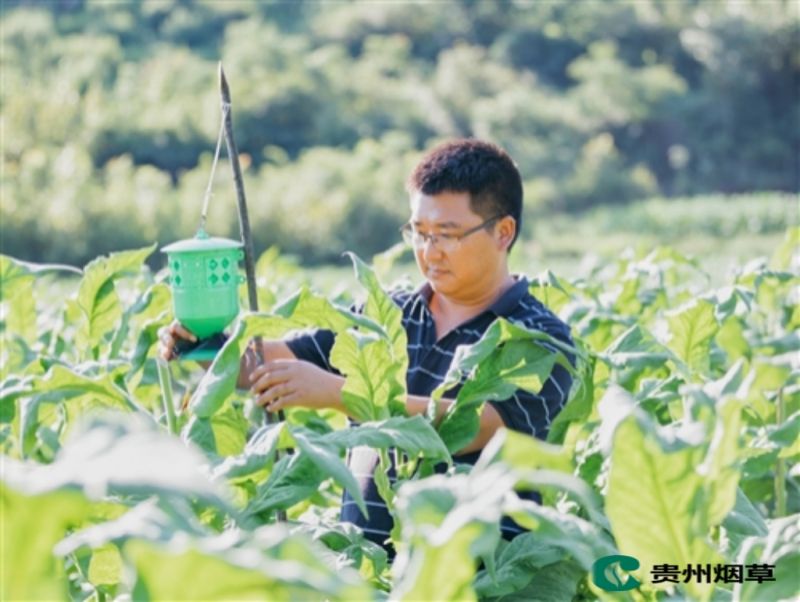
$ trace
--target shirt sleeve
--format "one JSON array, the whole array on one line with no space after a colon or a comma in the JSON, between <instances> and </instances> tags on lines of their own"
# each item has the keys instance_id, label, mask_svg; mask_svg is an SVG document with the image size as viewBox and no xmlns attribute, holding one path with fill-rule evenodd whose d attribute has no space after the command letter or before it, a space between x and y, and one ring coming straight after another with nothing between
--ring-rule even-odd
<instances>
[{"instance_id":1,"label":"shirt sleeve","mask_svg":"<svg viewBox=\"0 0 800 602\"><path fill-rule=\"evenodd\" d=\"M332 331L320 329L311 329L299 332L284 341L290 350L297 359L307 361L325 370L338 374L339 372L330 365L330 355L334 342L334 334Z\"/></svg>"},{"instance_id":2,"label":"shirt sleeve","mask_svg":"<svg viewBox=\"0 0 800 602\"><path fill-rule=\"evenodd\" d=\"M335 333L329 330L309 328L305 330L296 332L283 340L297 359L307 361L329 372L339 375L342 374L330 364L330 356L335 340ZM364 310L364 302L355 302L348 307L349 311L356 314L362 314Z\"/></svg>"}]
</instances>

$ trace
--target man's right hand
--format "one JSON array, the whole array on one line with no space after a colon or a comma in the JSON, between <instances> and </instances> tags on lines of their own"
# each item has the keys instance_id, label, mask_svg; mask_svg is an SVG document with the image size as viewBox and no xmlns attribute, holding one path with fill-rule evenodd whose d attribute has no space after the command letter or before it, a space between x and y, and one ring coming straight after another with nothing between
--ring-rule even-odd
<instances>
[{"instance_id":1,"label":"man's right hand","mask_svg":"<svg viewBox=\"0 0 800 602\"><path fill-rule=\"evenodd\" d=\"M176 343L180 340L187 340L193 342L197 342L197 337L176 320L169 325L163 327L158 330L158 352L160 356L167 361L175 359L174 350Z\"/></svg>"},{"instance_id":2,"label":"man's right hand","mask_svg":"<svg viewBox=\"0 0 800 602\"><path fill-rule=\"evenodd\" d=\"M158 329L158 355L166 361L175 360L174 347L180 340L197 341L197 337L176 320L169 325ZM296 360L296 358L284 341L261 341L262 361L289 360ZM253 384L251 375L258 365L254 350L249 347L241 359L240 371L237 381L237 389L250 389ZM211 365L211 361L197 361L199 365L205 369Z\"/></svg>"}]
</instances>

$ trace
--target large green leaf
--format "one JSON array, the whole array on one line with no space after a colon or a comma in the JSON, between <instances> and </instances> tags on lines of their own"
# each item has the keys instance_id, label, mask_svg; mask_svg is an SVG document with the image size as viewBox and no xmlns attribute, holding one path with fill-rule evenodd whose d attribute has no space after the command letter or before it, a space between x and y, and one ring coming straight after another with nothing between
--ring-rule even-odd
<instances>
[{"instance_id":1,"label":"large green leaf","mask_svg":"<svg viewBox=\"0 0 800 602\"><path fill-rule=\"evenodd\" d=\"M719 330L714 339L717 344L727 355L730 361L735 361L742 357L749 358L752 356L752 348L745 336L745 322L740 318L736 316L727 316L722 322Z\"/></svg>"},{"instance_id":2,"label":"large green leaf","mask_svg":"<svg viewBox=\"0 0 800 602\"><path fill-rule=\"evenodd\" d=\"M179 439L166 435L151 421L146 420L138 415L110 414L105 416L87 419L72 432L52 464L34 467L26 476L27 491L32 494L53 491L65 488L81 489L92 500L108 495L160 496L180 498L191 497L235 515L235 511L226 500L226 494L199 470L204 463L201 455L186 447Z\"/></svg>"},{"instance_id":3,"label":"large green leaf","mask_svg":"<svg viewBox=\"0 0 800 602\"><path fill-rule=\"evenodd\" d=\"M0 301L7 301L29 290L37 276L63 272L81 274L80 270L71 266L54 264L37 264L21 261L0 253Z\"/></svg>"},{"instance_id":4,"label":"large green leaf","mask_svg":"<svg viewBox=\"0 0 800 602\"><path fill-rule=\"evenodd\" d=\"M292 601L325 599L334 601L371 600L373 596L369 588L361 584L357 574L346 568L336 569L317 560L320 553L313 544L297 535L290 535L283 526L273 526L255 533L249 546L242 545L219 552L213 545L213 540L202 540L181 553L175 554L171 549L135 540L127 543L124 548L125 557L136 570L137 580L131 592L136 600L200 600L263 599Z\"/></svg>"},{"instance_id":5,"label":"large green leaf","mask_svg":"<svg viewBox=\"0 0 800 602\"><path fill-rule=\"evenodd\" d=\"M391 598L397 600L476 600L472 584L475 573L475 558L492 555L500 537L499 524L502 501L513 486L515 479L504 465L496 465L478 473L448 477L437 475L418 481L405 483L399 489L396 506L400 521L402 543L393 567L395 583Z\"/></svg>"},{"instance_id":6,"label":"large green leaf","mask_svg":"<svg viewBox=\"0 0 800 602\"><path fill-rule=\"evenodd\" d=\"M349 491L355 500L361 500L360 489L348 469L339 458L347 449L363 445L379 449L398 448L414 458L421 453L428 458L440 460L448 457L447 451L431 426L421 415L410 418L396 417L384 421L321 434L304 428L289 426L284 424L264 427L255 433L240 455L228 458L214 469L215 478L223 477L235 482L250 479L259 487L249 508L249 512L262 512L269 509L286 507L287 500L293 503L314 492L324 478L331 477ZM284 459L273 471L272 465L277 449L298 448L296 456Z\"/></svg>"},{"instance_id":7,"label":"large green leaf","mask_svg":"<svg viewBox=\"0 0 800 602\"><path fill-rule=\"evenodd\" d=\"M121 549L124 562L130 569L122 575L135 600L200 600L262 599L279 600L370 600L371 592L351 569L326 564L320 559L325 557L324 551L303 535L291 533L285 525L274 525L253 531L233 531L220 535L207 531L183 515L166 512L155 503L145 502L116 520L98 525L72 535L57 546L56 553L65 555L86 547L97 549L113 543Z\"/></svg>"},{"instance_id":8,"label":"large green leaf","mask_svg":"<svg viewBox=\"0 0 800 602\"><path fill-rule=\"evenodd\" d=\"M76 338L77 344L96 355L95 351L101 342L117 325L122 316L122 307L113 281L124 275L139 272L146 258L155 250L156 244L142 249L111 254L107 257L100 257L87 264L77 292L77 304L83 316Z\"/></svg>"},{"instance_id":9,"label":"large green leaf","mask_svg":"<svg viewBox=\"0 0 800 602\"><path fill-rule=\"evenodd\" d=\"M436 461L449 458L449 454L441 439L430 423L421 414L409 418L396 416L383 421L364 423L356 427L335 431L320 437L326 442L334 445L341 451L359 446L367 446L376 449L396 448L405 452L413 459L422 453L426 458Z\"/></svg>"},{"instance_id":10,"label":"large green leaf","mask_svg":"<svg viewBox=\"0 0 800 602\"><path fill-rule=\"evenodd\" d=\"M550 444L530 436L514 431L506 429L500 429L486 445L475 468L480 469L492 463L500 461L506 463L516 469L526 471L540 469L548 469L572 474L575 467L571 455L568 450L561 446Z\"/></svg>"},{"instance_id":11,"label":"large green leaf","mask_svg":"<svg viewBox=\"0 0 800 602\"><path fill-rule=\"evenodd\" d=\"M650 332L643 326L636 324L628 329L622 334L598 356L602 361L619 370L628 369L640 372L647 368L655 369L660 368L667 362L672 362L681 373L688 374L688 369L684 362L669 349L656 340Z\"/></svg>"},{"instance_id":12,"label":"large green leaf","mask_svg":"<svg viewBox=\"0 0 800 602\"><path fill-rule=\"evenodd\" d=\"M17 487L23 486L24 470L17 470L17 466L12 459L3 458L3 480L0 484L0 515L2 519L2 534L0 544L0 600L47 600L66 599L67 585L62 563L53 554L53 546L66 535L68 530L81 522L89 504L79 492L63 490L33 495L27 495Z\"/></svg>"},{"instance_id":13,"label":"large green leaf","mask_svg":"<svg viewBox=\"0 0 800 602\"><path fill-rule=\"evenodd\" d=\"M388 357L378 361L379 364L389 363L380 374L367 373L371 378L367 388L375 389L376 381L381 389L388 385L388 415L406 415L406 373L408 366L407 343L407 335L402 323L402 311L382 288L373 271L354 255L349 254L354 265L358 282L364 287L368 294L364 309L364 315L382 327L389 339ZM332 363L348 376L352 371L352 364L342 366L334 358L335 346L331 356ZM345 385L343 396L347 397L351 394L351 383ZM389 416L374 415L373 419L381 419ZM374 347L369 351L363 350L367 354L377 351ZM357 370L356 374L361 377L362 373ZM387 345L382 338L380 344ZM376 401L382 402L379 396Z\"/></svg>"},{"instance_id":14,"label":"large green leaf","mask_svg":"<svg viewBox=\"0 0 800 602\"><path fill-rule=\"evenodd\" d=\"M748 537L757 536L765 536L768 532L768 528L764 518L759 511L740 489L737 489L734 507L725 518L721 524L725 534L725 549L721 550L730 558L737 556L742 544Z\"/></svg>"},{"instance_id":15,"label":"large green leaf","mask_svg":"<svg viewBox=\"0 0 800 602\"><path fill-rule=\"evenodd\" d=\"M31 291L31 294L25 295L17 295L6 301L7 307L7 314L5 318L5 331L4 336L8 336L8 333L14 333L23 339L27 344L32 345L36 342L38 333L37 324L37 316L35 299Z\"/></svg>"},{"instance_id":16,"label":"large green leaf","mask_svg":"<svg viewBox=\"0 0 800 602\"><path fill-rule=\"evenodd\" d=\"M518 591L514 591L496 598L486 598L483 602L571 602L576 599L579 584L586 574L585 570L575 563L569 560L561 560L537 570L533 573L529 582L526 586Z\"/></svg>"},{"instance_id":17,"label":"large green leaf","mask_svg":"<svg viewBox=\"0 0 800 602\"><path fill-rule=\"evenodd\" d=\"M235 456L230 456L214 468L214 478L223 477L235 482L241 479L253 478L257 474L264 472L264 479L268 474L277 450L291 444L291 439L288 438L285 426L281 425L270 425L259 428L250 438L241 453Z\"/></svg>"},{"instance_id":18,"label":"large green leaf","mask_svg":"<svg viewBox=\"0 0 800 602\"><path fill-rule=\"evenodd\" d=\"M44 406L58 406L63 408L67 422L71 423L95 411L113 409L140 412L143 416L150 417L138 405L115 381L126 368L121 366L94 377L85 375L60 365L54 365L45 375L33 377L11 390L3 392L2 404L6 405L20 398L29 398L20 404L20 437L25 453L30 449L31 439L40 423Z\"/></svg>"},{"instance_id":19,"label":"large green leaf","mask_svg":"<svg viewBox=\"0 0 800 602\"><path fill-rule=\"evenodd\" d=\"M614 436L605 508L621 553L635 557L642 563L637 578L647 581L652 567L657 564L693 565L722 563L723 559L707 540L707 533L710 526L709 505L714 503L705 487L704 479L697 469L703 462L710 433L704 433L701 425L697 423L683 432L674 431L671 442L663 438L646 416L633 409L631 400L626 400L623 392L615 390L600 404L601 414L609 424L605 437ZM690 594L706 601L713 592L713 584L689 582L685 586Z\"/></svg>"},{"instance_id":20,"label":"large green leaf","mask_svg":"<svg viewBox=\"0 0 800 602\"><path fill-rule=\"evenodd\" d=\"M339 334L331 352L330 361L346 378L341 394L343 403L349 415L359 422L367 422L389 419L393 409L399 408L405 414L404 388L397 387L399 366L393 359L391 349L384 338L375 333L365 333L350 331Z\"/></svg>"},{"instance_id":21,"label":"large green leaf","mask_svg":"<svg viewBox=\"0 0 800 602\"><path fill-rule=\"evenodd\" d=\"M771 521L768 523L769 531L767 535L748 538L744 543L736 562L744 566L745 582L734 584L734 599L738 602L759 602L763 600L789 601L796 600L800 589L798 578L800 571L800 513ZM748 579L750 572L749 566L756 565L772 565L772 580L760 583L756 580Z\"/></svg>"},{"instance_id":22,"label":"large green leaf","mask_svg":"<svg viewBox=\"0 0 800 602\"><path fill-rule=\"evenodd\" d=\"M541 543L562 548L567 551L572 558L588 571L596 560L604 556L616 554L616 549L610 538L598 525L574 515L560 512L556 509L540 505L527 500L522 500L515 496L507 496L502 506L503 513L511 517L521 526L536 534L536 540Z\"/></svg>"},{"instance_id":23,"label":"large green leaf","mask_svg":"<svg viewBox=\"0 0 800 602\"><path fill-rule=\"evenodd\" d=\"M358 282L364 287L368 294L364 309L364 315L371 319L384 328L391 342L394 361L406 368L408 363L407 352L407 336L402 324L402 311L383 289L373 271L356 256L352 253L348 253L354 265Z\"/></svg>"},{"instance_id":24,"label":"large green leaf","mask_svg":"<svg viewBox=\"0 0 800 602\"><path fill-rule=\"evenodd\" d=\"M566 557L568 553L565 549L552 544L542 542L537 533L529 532L516 536L511 542L504 546L498 546L499 553L496 555L495 562L496 567L494 577L485 570L479 572L475 579L474 586L477 595L481 598L505 596L523 589L531 580L540 568L558 561Z\"/></svg>"},{"instance_id":25,"label":"large green leaf","mask_svg":"<svg viewBox=\"0 0 800 602\"><path fill-rule=\"evenodd\" d=\"M558 278L549 270L545 270L544 272L530 279L529 293L540 301L554 313L558 315L562 308L569 303L578 291L570 284Z\"/></svg>"},{"instance_id":26,"label":"large green leaf","mask_svg":"<svg viewBox=\"0 0 800 602\"><path fill-rule=\"evenodd\" d=\"M122 323L115 336L111 350L110 357L117 357L128 334L128 330L132 327L139 332L133 354L131 358L132 369L126 380L130 381L138 369L142 367L148 354L152 350L154 355L153 347L157 340L157 327L166 324L172 312L172 296L169 287L160 281L147 288L130 307L124 311Z\"/></svg>"},{"instance_id":27,"label":"large green leaf","mask_svg":"<svg viewBox=\"0 0 800 602\"><path fill-rule=\"evenodd\" d=\"M318 466L308 454L294 453L283 457L276 462L269 473L266 481L258 485L244 511L248 515L260 514L276 510L284 510L312 496L327 477L322 468Z\"/></svg>"},{"instance_id":28,"label":"large green leaf","mask_svg":"<svg viewBox=\"0 0 800 602\"><path fill-rule=\"evenodd\" d=\"M356 503L366 517L368 513L358 482L340 457L340 451L333 445L327 442L324 436L320 436L312 431L299 428L289 428L291 435L301 453L311 459L314 464L327 476L331 477L347 491Z\"/></svg>"},{"instance_id":29,"label":"large green leaf","mask_svg":"<svg viewBox=\"0 0 800 602\"><path fill-rule=\"evenodd\" d=\"M797 265L797 251L800 246L800 226L787 227L784 240L780 246L776 250L770 259L770 268L777 270L789 270Z\"/></svg>"},{"instance_id":30,"label":"large green leaf","mask_svg":"<svg viewBox=\"0 0 800 602\"><path fill-rule=\"evenodd\" d=\"M597 359L596 354L591 354L586 361L579 366L578 386L573 390L573 394L562 409L551 423L547 436L548 441L555 444L564 442L571 424L582 425L591 416L595 403L595 386L594 382ZM583 347L583 341L577 340L575 345Z\"/></svg>"},{"instance_id":31,"label":"large green leaf","mask_svg":"<svg viewBox=\"0 0 800 602\"><path fill-rule=\"evenodd\" d=\"M346 564L355 567L363 577L382 589L388 589L389 583L384 574L389 567L387 552L380 546L366 539L362 531L352 523L335 522L332 517L312 516L306 516L301 524L293 528L293 532L303 532L308 534L313 540L321 542L337 556L336 560L337 564Z\"/></svg>"},{"instance_id":32,"label":"large green leaf","mask_svg":"<svg viewBox=\"0 0 800 602\"><path fill-rule=\"evenodd\" d=\"M574 373L574 369L563 352L579 353L576 349L557 341L545 333L515 325L501 318L494 322L475 345L459 347L443 382L432 394L432 400L428 410L429 417L435 415L435 406L447 391L467 377L455 400L447 409L437 428L451 453L460 450L474 439L479 430L479 414L483 403L488 400L504 400L510 398L519 387L537 394L550 375L553 366L557 363ZM556 352L543 347L541 343L555 348Z\"/></svg>"},{"instance_id":33,"label":"large green leaf","mask_svg":"<svg viewBox=\"0 0 800 602\"><path fill-rule=\"evenodd\" d=\"M193 415L184 429L182 435L184 439L193 443L213 458L234 456L242 453L246 445L248 423L242 412L241 404L235 406L227 401L222 410L209 417L204 417Z\"/></svg>"},{"instance_id":34,"label":"large green leaf","mask_svg":"<svg viewBox=\"0 0 800 602\"><path fill-rule=\"evenodd\" d=\"M39 365L38 361L42 355L33 350L24 339L17 335L9 332L3 332L3 345L0 349L0 379L5 380L11 375L19 375L29 370L29 367L34 370L39 369Z\"/></svg>"},{"instance_id":35,"label":"large green leaf","mask_svg":"<svg viewBox=\"0 0 800 602\"><path fill-rule=\"evenodd\" d=\"M712 437L709 443L706 460L699 469L703 473L707 495L707 512L708 520L711 525L719 525L734 507L740 476L741 456L741 439L740 441L742 402L729 398L718 401L715 408L716 418Z\"/></svg>"},{"instance_id":36,"label":"large green leaf","mask_svg":"<svg viewBox=\"0 0 800 602\"><path fill-rule=\"evenodd\" d=\"M668 346L676 355L682 361L696 374L705 375L709 374L710 365L709 358L711 343L719 328L716 318L713 304L702 299L695 299L682 308L666 314L672 338L668 341Z\"/></svg>"},{"instance_id":37,"label":"large green leaf","mask_svg":"<svg viewBox=\"0 0 800 602\"><path fill-rule=\"evenodd\" d=\"M255 497L247 511L251 513L285 507L288 500L295 504L299 493L309 495L315 491L324 478L331 477L351 495L363 513L367 512L358 482L340 457L341 449L315 431L280 423L265 428L257 435L258 445L247 447L243 455L224 464L217 474L239 479L259 471L257 461L271 462L277 449L297 448L295 453L284 458L274 466L266 482L260 485Z\"/></svg>"}]
</instances>

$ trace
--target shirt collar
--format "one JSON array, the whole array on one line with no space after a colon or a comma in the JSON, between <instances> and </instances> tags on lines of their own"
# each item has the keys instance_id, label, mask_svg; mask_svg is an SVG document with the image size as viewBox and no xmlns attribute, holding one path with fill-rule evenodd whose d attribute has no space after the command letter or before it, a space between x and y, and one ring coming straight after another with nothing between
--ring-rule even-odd
<instances>
[{"instance_id":1,"label":"shirt collar","mask_svg":"<svg viewBox=\"0 0 800 602\"><path fill-rule=\"evenodd\" d=\"M499 317L506 317L510 315L527 292L529 287L529 282L524 274L511 274L515 282L509 290L494 303L482 313L488 312L492 312ZM422 299L428 311L430 312L430 303L433 293L433 289L428 281L424 281L415 291Z\"/></svg>"}]
</instances>

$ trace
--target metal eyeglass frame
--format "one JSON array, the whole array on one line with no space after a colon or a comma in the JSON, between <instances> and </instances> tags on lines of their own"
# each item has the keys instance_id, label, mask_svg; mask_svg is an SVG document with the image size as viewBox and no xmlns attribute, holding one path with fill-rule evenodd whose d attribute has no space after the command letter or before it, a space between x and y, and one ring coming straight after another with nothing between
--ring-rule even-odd
<instances>
[{"instance_id":1,"label":"metal eyeglass frame","mask_svg":"<svg viewBox=\"0 0 800 602\"><path fill-rule=\"evenodd\" d=\"M414 231L410 223L404 224L399 230L403 238L404 242L413 248L423 248L425 244L429 242L442 251L455 252L460 246L462 239L471 234L485 228L494 222L507 216L505 215L498 215L460 234L447 235L435 234L424 234ZM452 240L453 249L444 249L438 244L443 240ZM421 237L422 242L418 245L414 243L414 236Z\"/></svg>"}]
</instances>

